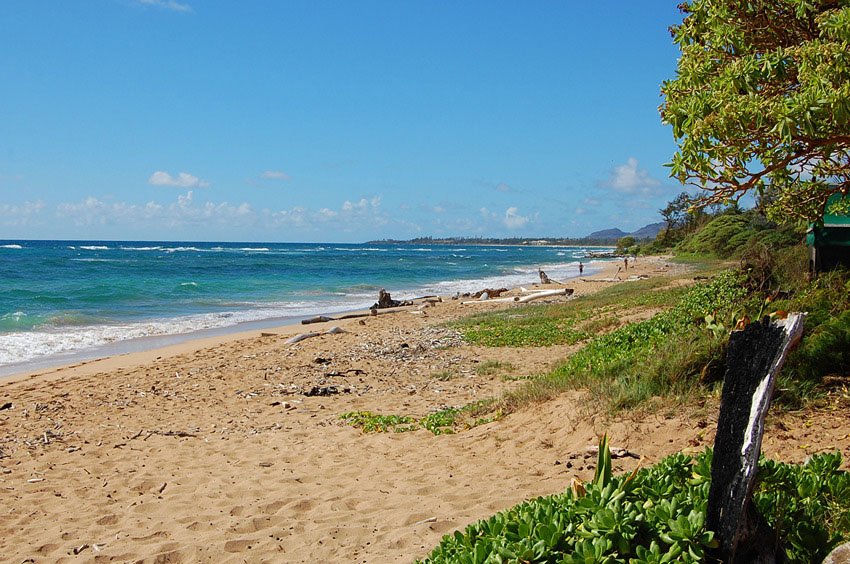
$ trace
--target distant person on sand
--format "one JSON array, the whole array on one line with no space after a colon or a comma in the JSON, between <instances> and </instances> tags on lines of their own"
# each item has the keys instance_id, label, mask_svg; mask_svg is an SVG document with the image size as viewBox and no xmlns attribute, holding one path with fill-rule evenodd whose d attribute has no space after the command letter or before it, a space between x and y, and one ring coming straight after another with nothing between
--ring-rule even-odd
<instances>
[{"instance_id":1,"label":"distant person on sand","mask_svg":"<svg viewBox=\"0 0 850 564\"><path fill-rule=\"evenodd\" d=\"M579 264L579 274L580 276L583 275L583 268L584 270L583 264L581 261Z\"/></svg>"},{"instance_id":2,"label":"distant person on sand","mask_svg":"<svg viewBox=\"0 0 850 564\"><path fill-rule=\"evenodd\" d=\"M624 270L628 270L628 257L624 257Z\"/></svg>"}]
</instances>

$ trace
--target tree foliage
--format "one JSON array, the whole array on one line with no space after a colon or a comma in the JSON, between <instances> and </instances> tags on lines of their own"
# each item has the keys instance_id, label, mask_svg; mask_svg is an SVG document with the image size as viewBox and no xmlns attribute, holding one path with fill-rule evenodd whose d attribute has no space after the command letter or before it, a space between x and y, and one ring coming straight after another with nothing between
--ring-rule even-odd
<instances>
[{"instance_id":1,"label":"tree foliage","mask_svg":"<svg viewBox=\"0 0 850 564\"><path fill-rule=\"evenodd\" d=\"M670 28L681 53L675 78L662 84L664 101L660 109L663 121L672 126L679 148L670 165L674 176L684 183L695 185L708 190L699 205L736 201L747 192L761 193L771 188L768 213L774 217L786 214L810 220L819 216L830 194L850 191L850 0L693 0L679 6L685 15L682 24Z\"/></svg>"}]
</instances>

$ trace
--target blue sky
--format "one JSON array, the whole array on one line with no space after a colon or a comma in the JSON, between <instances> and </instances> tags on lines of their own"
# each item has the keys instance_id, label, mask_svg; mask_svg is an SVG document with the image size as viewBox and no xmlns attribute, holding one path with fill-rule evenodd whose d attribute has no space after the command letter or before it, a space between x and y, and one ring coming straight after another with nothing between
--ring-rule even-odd
<instances>
[{"instance_id":1,"label":"blue sky","mask_svg":"<svg viewBox=\"0 0 850 564\"><path fill-rule=\"evenodd\" d=\"M660 82L673 77L678 54L667 28L681 19L675 1L585 2L544 0L514 1L364 1L29 0L0 6L0 238L281 241L356 241L424 236L581 236L598 229L617 227L629 231L660 219L657 210L682 190L664 168L676 148L670 131L659 120Z\"/></svg>"}]
</instances>

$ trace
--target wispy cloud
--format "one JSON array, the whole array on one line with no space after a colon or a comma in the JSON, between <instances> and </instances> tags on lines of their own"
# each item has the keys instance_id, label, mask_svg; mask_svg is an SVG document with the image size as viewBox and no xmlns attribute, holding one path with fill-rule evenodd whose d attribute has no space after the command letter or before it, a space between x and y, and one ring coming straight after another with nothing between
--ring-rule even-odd
<instances>
[{"instance_id":1,"label":"wispy cloud","mask_svg":"<svg viewBox=\"0 0 850 564\"><path fill-rule=\"evenodd\" d=\"M137 5L152 6L171 11L185 13L193 13L194 11L189 4L181 3L174 0L136 0Z\"/></svg>"},{"instance_id":2,"label":"wispy cloud","mask_svg":"<svg viewBox=\"0 0 850 564\"><path fill-rule=\"evenodd\" d=\"M226 202L218 203L210 202L196 203L192 191L188 191L185 195L179 195L176 201L166 204L151 201L144 204L134 204L123 202L107 202L91 196L79 202L61 203L56 208L57 217L69 219L75 226L118 225L125 227L151 226L175 228L196 225L208 225L212 223L230 226L249 225L255 220L256 214L250 205L246 203L235 205Z\"/></svg>"},{"instance_id":3,"label":"wispy cloud","mask_svg":"<svg viewBox=\"0 0 850 564\"><path fill-rule=\"evenodd\" d=\"M500 182L494 187L497 191L505 193L510 192L512 191L512 187L506 183L502 182Z\"/></svg>"},{"instance_id":4,"label":"wispy cloud","mask_svg":"<svg viewBox=\"0 0 850 564\"><path fill-rule=\"evenodd\" d=\"M286 226L315 231L320 228L331 227L346 232L350 232L364 230L364 225L370 228L386 225L391 221L381 208L381 196L374 196L370 198L362 198L358 200L345 200L337 210L324 207L316 211L302 206L297 206L272 212L266 212L273 226Z\"/></svg>"},{"instance_id":5,"label":"wispy cloud","mask_svg":"<svg viewBox=\"0 0 850 564\"><path fill-rule=\"evenodd\" d=\"M631 156L626 163L615 167L612 172L608 180L600 183L603 187L611 189L619 193L633 195L650 195L656 193L661 186L661 182L650 175L648 171L639 167L639 161Z\"/></svg>"},{"instance_id":6,"label":"wispy cloud","mask_svg":"<svg viewBox=\"0 0 850 564\"><path fill-rule=\"evenodd\" d=\"M518 207L509 207L506 211L504 217L503 222L506 227L510 229L519 229L525 226L529 221L529 217L520 215Z\"/></svg>"},{"instance_id":7,"label":"wispy cloud","mask_svg":"<svg viewBox=\"0 0 850 564\"><path fill-rule=\"evenodd\" d=\"M199 188L208 187L209 183L200 179L194 175L184 172L180 172L175 177L164 171L157 171L152 174L148 180L149 184L156 186L166 186L182 188Z\"/></svg>"},{"instance_id":8,"label":"wispy cloud","mask_svg":"<svg viewBox=\"0 0 850 564\"><path fill-rule=\"evenodd\" d=\"M262 179L275 180L280 180L287 181L292 178L286 173L281 171L270 170L266 170L260 175Z\"/></svg>"},{"instance_id":9,"label":"wispy cloud","mask_svg":"<svg viewBox=\"0 0 850 564\"><path fill-rule=\"evenodd\" d=\"M518 207L512 206L507 208L503 214L499 214L490 210L485 207L480 208L479 212L483 218L491 222L497 223L511 230L515 230L523 228L533 220L532 217L521 215Z\"/></svg>"},{"instance_id":10,"label":"wispy cloud","mask_svg":"<svg viewBox=\"0 0 850 564\"><path fill-rule=\"evenodd\" d=\"M43 201L39 200L34 202L27 201L20 204L12 204L0 203L0 225L9 226L24 226L30 224L42 211L46 207Z\"/></svg>"}]
</instances>

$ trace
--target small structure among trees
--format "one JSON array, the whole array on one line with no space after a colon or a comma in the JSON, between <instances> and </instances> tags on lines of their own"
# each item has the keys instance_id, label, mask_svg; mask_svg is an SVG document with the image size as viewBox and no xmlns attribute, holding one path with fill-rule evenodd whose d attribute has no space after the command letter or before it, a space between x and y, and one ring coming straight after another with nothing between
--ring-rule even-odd
<instances>
[{"instance_id":1,"label":"small structure among trees","mask_svg":"<svg viewBox=\"0 0 850 564\"><path fill-rule=\"evenodd\" d=\"M812 274L833 269L839 266L850 266L850 197L843 197L839 194L834 194L827 202L822 220L811 224L807 230L806 241L810 251L809 267Z\"/></svg>"}]
</instances>

